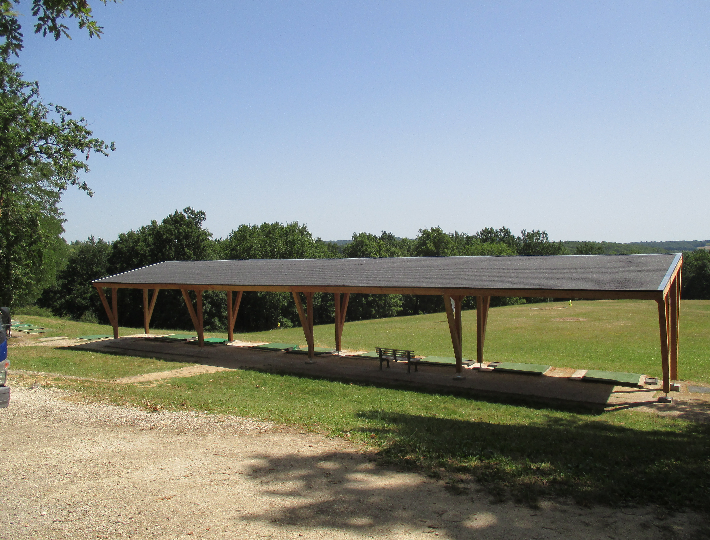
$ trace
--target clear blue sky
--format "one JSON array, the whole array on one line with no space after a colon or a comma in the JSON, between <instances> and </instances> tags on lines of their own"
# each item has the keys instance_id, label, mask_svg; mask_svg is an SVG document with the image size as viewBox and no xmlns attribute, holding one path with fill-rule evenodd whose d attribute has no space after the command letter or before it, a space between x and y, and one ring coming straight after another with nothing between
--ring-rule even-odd
<instances>
[{"instance_id":1,"label":"clear blue sky","mask_svg":"<svg viewBox=\"0 0 710 540\"><path fill-rule=\"evenodd\" d=\"M487 226L546 230L553 240L641 241L707 239L710 229L710 2L654 1L357 2L124 0L120 5L91 2L104 37L94 40L72 27L72 40L34 37L31 17L21 17L26 40L19 61L27 79L39 80L42 99L63 105L88 119L96 135L118 146L110 158L92 157L87 181L97 194L92 199L74 189L64 195L66 240L100 237L109 240L187 206L207 212L206 226L218 239L244 223L299 221L325 240L349 239L353 232L388 232L414 238L420 228L440 226L446 231L475 232ZM19 9L29 16L28 1Z\"/></svg>"}]
</instances>

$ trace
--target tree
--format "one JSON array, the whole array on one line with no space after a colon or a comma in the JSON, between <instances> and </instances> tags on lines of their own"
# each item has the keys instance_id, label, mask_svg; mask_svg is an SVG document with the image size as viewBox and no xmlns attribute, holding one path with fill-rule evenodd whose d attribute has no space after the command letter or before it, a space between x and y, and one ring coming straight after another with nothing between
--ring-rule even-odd
<instances>
[{"instance_id":1,"label":"tree","mask_svg":"<svg viewBox=\"0 0 710 540\"><path fill-rule=\"evenodd\" d=\"M6 209L0 216L0 305L14 306L32 303L38 298L43 289L53 284L56 274L64 259L66 244L60 235L63 231L63 216L57 205L59 201L58 196L51 191L43 190L35 184L23 197L12 192L6 199Z\"/></svg>"},{"instance_id":2,"label":"tree","mask_svg":"<svg viewBox=\"0 0 710 540\"><path fill-rule=\"evenodd\" d=\"M94 21L91 8L87 0L32 0L32 16L37 18L34 28L35 33L50 34L57 40L62 36L71 39L67 26L61 22L65 19L75 19L80 29L86 29L91 37L100 37L103 29ZM0 0L0 38L5 38L5 42L0 47L0 55L6 58L12 55L18 56L23 47L23 36L18 19L18 14L14 9L14 5L19 5L21 0ZM109 0L101 0L105 5Z\"/></svg>"},{"instance_id":3,"label":"tree","mask_svg":"<svg viewBox=\"0 0 710 540\"><path fill-rule=\"evenodd\" d=\"M101 239L96 240L91 236L86 242L75 242L71 244L66 266L58 274L57 283L44 291L38 303L42 307L50 308L56 316L67 316L77 320L108 322L100 300L92 284L93 280L104 277L108 274L108 263L111 250L111 245Z\"/></svg>"},{"instance_id":4,"label":"tree","mask_svg":"<svg viewBox=\"0 0 710 540\"><path fill-rule=\"evenodd\" d=\"M575 250L575 255L601 255L605 253L604 245L600 243L588 241L583 241L576 245Z\"/></svg>"},{"instance_id":5,"label":"tree","mask_svg":"<svg viewBox=\"0 0 710 540\"><path fill-rule=\"evenodd\" d=\"M91 189L79 176L89 171L87 161L92 153L106 155L115 147L94 136L85 119L74 120L71 111L58 105L46 104L40 99L38 83L23 80L17 64L10 62L10 57L19 55L23 45L23 37L17 14L13 9L20 0L0 0L0 37L5 39L0 45L0 223L7 238L0 242L2 260L0 295L8 304L16 305L37 296L31 284L46 285L54 279L55 264L49 255L61 248L62 218L58 206L61 195L70 185L76 186L91 195ZM68 28L61 20L68 18L76 19L80 28L88 30L90 36L99 36L102 30L93 20L90 6L86 0L32 0L32 16L36 18L35 33L52 34L56 40L63 36L69 37Z\"/></svg>"},{"instance_id":6,"label":"tree","mask_svg":"<svg viewBox=\"0 0 710 540\"><path fill-rule=\"evenodd\" d=\"M701 249L691 252L683 253L682 286L681 296L686 299L710 299L710 251Z\"/></svg>"},{"instance_id":7,"label":"tree","mask_svg":"<svg viewBox=\"0 0 710 540\"><path fill-rule=\"evenodd\" d=\"M565 254L566 250L561 242L550 242L547 232L537 230L527 231L523 229L518 239L519 245L518 254L526 256L544 256Z\"/></svg>"}]
</instances>

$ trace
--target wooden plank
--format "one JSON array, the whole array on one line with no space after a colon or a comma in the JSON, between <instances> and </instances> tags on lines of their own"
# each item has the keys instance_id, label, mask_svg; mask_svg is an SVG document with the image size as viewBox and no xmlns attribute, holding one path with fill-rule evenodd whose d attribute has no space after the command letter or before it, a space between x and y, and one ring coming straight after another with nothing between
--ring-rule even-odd
<instances>
[{"instance_id":1,"label":"wooden plank","mask_svg":"<svg viewBox=\"0 0 710 540\"><path fill-rule=\"evenodd\" d=\"M658 300L659 326L660 330L661 354L662 358L662 367L663 381L662 386L663 392L667 393L670 392L669 363L668 325L667 304L666 298Z\"/></svg>"}]
</instances>

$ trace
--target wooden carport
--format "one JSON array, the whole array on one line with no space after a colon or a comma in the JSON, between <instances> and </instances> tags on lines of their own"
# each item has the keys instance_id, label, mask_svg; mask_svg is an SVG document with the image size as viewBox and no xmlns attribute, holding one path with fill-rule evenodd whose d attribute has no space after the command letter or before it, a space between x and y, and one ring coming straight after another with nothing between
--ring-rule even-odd
<instances>
[{"instance_id":1,"label":"wooden carport","mask_svg":"<svg viewBox=\"0 0 710 540\"><path fill-rule=\"evenodd\" d=\"M669 255L508 257L436 257L360 259L237 260L217 261L168 261L93 281L114 331L114 338L118 338L117 292L121 288L143 289L144 331L149 334L149 324L159 291L163 289L176 289L182 292L201 346L204 342L202 295L205 290L221 290L227 292L228 340L233 341L233 331L243 292L248 291L290 292L293 296L308 345L310 358L314 356L313 319L313 293L331 293L335 295L335 347L339 352L350 293L436 295L443 295L458 374L462 371L462 345L461 304L466 295L477 298L477 361L482 363L491 296L596 299L640 299L657 301L658 309L664 393L670 391L670 381L678 379L677 365L682 255ZM194 305L188 291L193 291L196 299ZM105 289L111 290L110 300L106 298Z\"/></svg>"}]
</instances>

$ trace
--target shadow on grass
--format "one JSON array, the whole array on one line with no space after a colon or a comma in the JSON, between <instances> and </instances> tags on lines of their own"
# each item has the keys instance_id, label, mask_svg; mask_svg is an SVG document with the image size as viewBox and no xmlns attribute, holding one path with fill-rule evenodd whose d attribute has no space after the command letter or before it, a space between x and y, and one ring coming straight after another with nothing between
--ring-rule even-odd
<instances>
[{"instance_id":1,"label":"shadow on grass","mask_svg":"<svg viewBox=\"0 0 710 540\"><path fill-rule=\"evenodd\" d=\"M491 504L484 495L461 496L446 492L437 482L425 481L420 476L372 466L348 453L331 452L313 456L294 454L279 456L264 454L256 458L257 464L249 468L247 476L258 482L260 494L274 498L286 498L288 504L268 505L247 515L243 519L305 532L322 529L371 538L390 536L413 538L439 537L460 540L474 538L530 538L534 537L585 538L617 537L622 538L675 538L678 533L687 538L702 537L703 526L690 519L678 519L658 511L656 507L623 510L602 507L582 509L563 504L557 509L533 510L524 506L509 504Z\"/></svg>"},{"instance_id":2,"label":"shadow on grass","mask_svg":"<svg viewBox=\"0 0 710 540\"><path fill-rule=\"evenodd\" d=\"M443 471L453 479L453 485L475 479L491 495L503 499L510 495L517 501L535 505L541 499L549 497L570 497L580 504L659 504L675 510L690 509L710 513L710 424L679 423L676 431L657 429L635 429L595 419L548 417L533 425L495 424L473 420L463 421L377 411L362 411L358 416L384 425L376 436L385 442L378 456L383 462L404 465L433 472Z\"/></svg>"}]
</instances>

